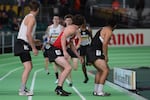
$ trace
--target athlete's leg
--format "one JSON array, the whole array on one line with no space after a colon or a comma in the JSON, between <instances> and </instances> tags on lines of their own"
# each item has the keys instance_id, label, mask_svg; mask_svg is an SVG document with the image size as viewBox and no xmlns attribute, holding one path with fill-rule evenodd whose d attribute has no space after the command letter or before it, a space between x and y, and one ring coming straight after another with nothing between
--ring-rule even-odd
<instances>
[{"instance_id":1,"label":"athlete's leg","mask_svg":"<svg viewBox=\"0 0 150 100\"><path fill-rule=\"evenodd\" d=\"M98 59L94 62L94 66L97 70L97 72L95 78L95 86L94 91L96 91L98 95L102 96L109 95L111 94L107 94L103 92L103 88L107 77L109 72L109 69L105 61L105 60Z\"/></svg>"},{"instance_id":2,"label":"athlete's leg","mask_svg":"<svg viewBox=\"0 0 150 100\"><path fill-rule=\"evenodd\" d=\"M62 86L69 73L71 72L71 66L69 62L63 57L57 57L55 60L55 61L63 70L61 72L59 76L58 86Z\"/></svg>"},{"instance_id":3,"label":"athlete's leg","mask_svg":"<svg viewBox=\"0 0 150 100\"><path fill-rule=\"evenodd\" d=\"M24 53L21 55L20 56L20 60L22 61L24 68L24 70L22 74L21 85L21 87L19 91L19 95L32 95L34 94L26 90L26 84L30 73L32 69L32 63L30 53L28 52L29 53Z\"/></svg>"},{"instance_id":4,"label":"athlete's leg","mask_svg":"<svg viewBox=\"0 0 150 100\"><path fill-rule=\"evenodd\" d=\"M77 70L78 68L78 58L72 58L72 65L74 70Z\"/></svg>"},{"instance_id":5,"label":"athlete's leg","mask_svg":"<svg viewBox=\"0 0 150 100\"><path fill-rule=\"evenodd\" d=\"M48 57L45 57L45 70L47 74L49 74L49 70L48 65L49 65L49 61Z\"/></svg>"},{"instance_id":6,"label":"athlete's leg","mask_svg":"<svg viewBox=\"0 0 150 100\"><path fill-rule=\"evenodd\" d=\"M58 64L61 68L61 72L59 76L57 87L56 86L55 92L59 95L63 96L67 96L71 94L72 93L67 92L63 90L63 85L65 80L68 76L71 71L71 66L68 60L67 60L63 57L57 57L55 60L56 64Z\"/></svg>"},{"instance_id":7,"label":"athlete's leg","mask_svg":"<svg viewBox=\"0 0 150 100\"><path fill-rule=\"evenodd\" d=\"M59 74L58 71L58 67L56 63L53 63L53 66L55 74L56 80L55 82L57 85L58 81Z\"/></svg>"},{"instance_id":8,"label":"athlete's leg","mask_svg":"<svg viewBox=\"0 0 150 100\"><path fill-rule=\"evenodd\" d=\"M98 71L97 76L98 74L97 78L99 78L95 80L99 80L99 84L104 84L109 72L109 69L105 61L106 60L97 59L94 63L95 66Z\"/></svg>"},{"instance_id":9,"label":"athlete's leg","mask_svg":"<svg viewBox=\"0 0 150 100\"><path fill-rule=\"evenodd\" d=\"M88 78L86 66L85 61L85 56L81 56L84 58L84 61L82 65L82 69L85 79L83 82L86 83L88 82L89 78Z\"/></svg>"},{"instance_id":10,"label":"athlete's leg","mask_svg":"<svg viewBox=\"0 0 150 100\"><path fill-rule=\"evenodd\" d=\"M28 77L32 68L32 62L31 61L27 61L23 63L24 69L23 73L22 74L22 84L26 85L26 83L28 79ZM24 88L25 90L25 87Z\"/></svg>"}]
</instances>

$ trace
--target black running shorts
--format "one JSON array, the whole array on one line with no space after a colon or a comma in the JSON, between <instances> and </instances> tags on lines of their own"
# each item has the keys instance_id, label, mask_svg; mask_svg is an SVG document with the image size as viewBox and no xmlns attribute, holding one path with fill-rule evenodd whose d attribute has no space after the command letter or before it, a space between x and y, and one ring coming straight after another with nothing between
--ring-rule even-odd
<instances>
[{"instance_id":1,"label":"black running shorts","mask_svg":"<svg viewBox=\"0 0 150 100\"><path fill-rule=\"evenodd\" d=\"M27 61L31 61L31 57L30 52L25 52L19 55L19 56L22 63L26 62Z\"/></svg>"},{"instance_id":2,"label":"black running shorts","mask_svg":"<svg viewBox=\"0 0 150 100\"><path fill-rule=\"evenodd\" d=\"M88 47L87 50L87 62L89 63L93 63L98 59L105 59L105 58L103 54L102 50L96 49L97 48Z\"/></svg>"},{"instance_id":3,"label":"black running shorts","mask_svg":"<svg viewBox=\"0 0 150 100\"><path fill-rule=\"evenodd\" d=\"M72 57L70 58L78 58L73 51L69 48L67 50L68 54Z\"/></svg>"},{"instance_id":4,"label":"black running shorts","mask_svg":"<svg viewBox=\"0 0 150 100\"><path fill-rule=\"evenodd\" d=\"M53 46L51 46L47 51L48 57L50 62L55 62L55 59L60 56L64 56L63 53L63 51L62 50L57 48Z\"/></svg>"},{"instance_id":5,"label":"black running shorts","mask_svg":"<svg viewBox=\"0 0 150 100\"><path fill-rule=\"evenodd\" d=\"M80 52L80 56L86 56L87 54L87 48L90 46L88 45L86 46L80 46L79 50Z\"/></svg>"}]
</instances>

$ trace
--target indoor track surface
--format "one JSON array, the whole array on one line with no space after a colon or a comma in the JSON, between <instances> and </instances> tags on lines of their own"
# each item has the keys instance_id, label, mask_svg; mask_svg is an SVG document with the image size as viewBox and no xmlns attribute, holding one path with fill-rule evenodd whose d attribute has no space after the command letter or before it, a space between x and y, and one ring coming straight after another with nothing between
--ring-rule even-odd
<instances>
[{"instance_id":1,"label":"indoor track surface","mask_svg":"<svg viewBox=\"0 0 150 100\"><path fill-rule=\"evenodd\" d=\"M18 90L20 86L21 79L21 75L23 70L23 67L18 57L14 57L12 53L4 54L0 54L0 100L149 100L146 98L138 95L128 91L108 81L106 83L104 90L111 93L111 96L107 97L105 97L93 96L92 94L94 86L94 74L89 72L95 70L93 66L87 66L88 73L89 79L88 83L83 83L84 78L83 75L80 63L77 71L72 70L73 87L68 87L68 81L66 80L64 84L64 89L70 92L72 92L72 95L65 97L56 95L54 91L56 87L55 80L55 76L52 64L49 65L50 74L48 76L46 73L44 69L44 59L41 51L40 51L38 56L33 56L32 54L33 64L33 68L29 77L29 79L27 83L27 88L34 92L34 96L19 96L18 94ZM109 66L111 70L115 67L124 68L137 68L141 66L150 66L150 47L125 47L127 48L121 47L109 47ZM147 76L142 76L145 77Z\"/></svg>"}]
</instances>

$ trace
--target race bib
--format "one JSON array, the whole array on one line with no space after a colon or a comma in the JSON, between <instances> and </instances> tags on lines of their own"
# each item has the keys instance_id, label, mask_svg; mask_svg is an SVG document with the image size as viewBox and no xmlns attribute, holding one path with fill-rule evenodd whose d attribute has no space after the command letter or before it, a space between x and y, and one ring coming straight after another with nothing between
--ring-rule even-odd
<instances>
[{"instance_id":1,"label":"race bib","mask_svg":"<svg viewBox=\"0 0 150 100\"><path fill-rule=\"evenodd\" d=\"M101 50L96 50L96 56L101 56Z\"/></svg>"},{"instance_id":2,"label":"race bib","mask_svg":"<svg viewBox=\"0 0 150 100\"><path fill-rule=\"evenodd\" d=\"M25 50L29 50L29 49L28 45L23 45L24 49Z\"/></svg>"},{"instance_id":3,"label":"race bib","mask_svg":"<svg viewBox=\"0 0 150 100\"><path fill-rule=\"evenodd\" d=\"M61 55L61 51L59 50L55 50L56 55Z\"/></svg>"}]
</instances>

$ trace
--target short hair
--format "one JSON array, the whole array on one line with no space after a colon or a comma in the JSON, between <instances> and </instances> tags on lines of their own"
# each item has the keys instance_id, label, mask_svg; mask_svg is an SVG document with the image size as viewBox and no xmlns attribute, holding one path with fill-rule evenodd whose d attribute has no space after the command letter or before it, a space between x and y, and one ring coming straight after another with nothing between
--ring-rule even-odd
<instances>
[{"instance_id":1,"label":"short hair","mask_svg":"<svg viewBox=\"0 0 150 100\"><path fill-rule=\"evenodd\" d=\"M29 7L31 11L37 11L37 10L40 6L39 2L33 0L33 2L32 0L29 4Z\"/></svg>"},{"instance_id":2,"label":"short hair","mask_svg":"<svg viewBox=\"0 0 150 100\"><path fill-rule=\"evenodd\" d=\"M117 25L117 20L114 18L109 18L111 19L107 19L107 21L105 25L105 26L109 26L113 28Z\"/></svg>"},{"instance_id":3,"label":"short hair","mask_svg":"<svg viewBox=\"0 0 150 100\"><path fill-rule=\"evenodd\" d=\"M69 14L68 14L66 15L65 15L64 19L70 18L73 19L73 15Z\"/></svg>"},{"instance_id":4,"label":"short hair","mask_svg":"<svg viewBox=\"0 0 150 100\"><path fill-rule=\"evenodd\" d=\"M84 22L85 18L81 15L77 14L78 15L73 16L73 23L71 23L79 26L83 24L84 24Z\"/></svg>"}]
</instances>

